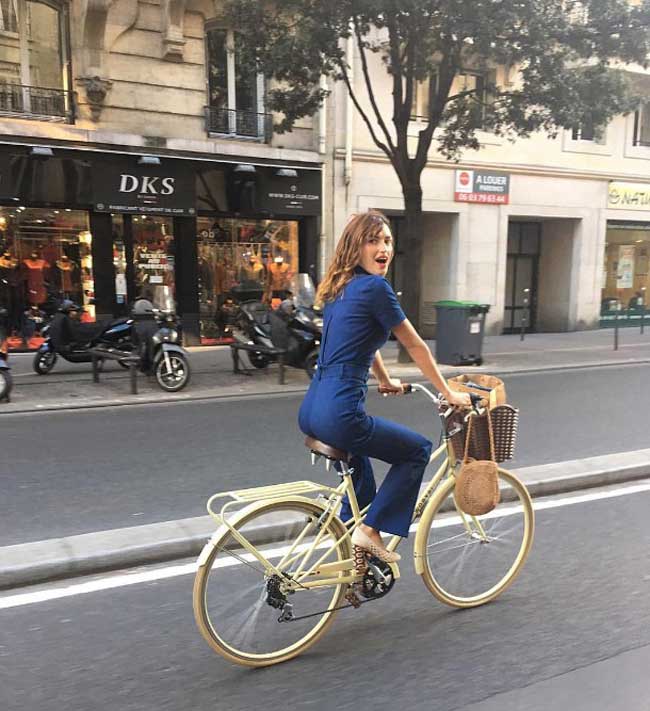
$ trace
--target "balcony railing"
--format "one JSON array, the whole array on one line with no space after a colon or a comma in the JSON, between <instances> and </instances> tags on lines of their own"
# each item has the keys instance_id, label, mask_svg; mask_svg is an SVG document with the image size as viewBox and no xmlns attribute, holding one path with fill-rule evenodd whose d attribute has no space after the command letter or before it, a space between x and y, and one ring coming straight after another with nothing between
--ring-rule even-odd
<instances>
[{"instance_id":1,"label":"balcony railing","mask_svg":"<svg viewBox=\"0 0 650 711\"><path fill-rule=\"evenodd\" d=\"M29 86L18 84L0 83L0 115L59 122L74 123L74 93L66 90Z\"/></svg>"},{"instance_id":2,"label":"balcony railing","mask_svg":"<svg viewBox=\"0 0 650 711\"><path fill-rule=\"evenodd\" d=\"M238 109L234 110L214 107L206 107L206 127L209 135L230 136L228 137L253 139L266 142L270 140L272 133L272 116L267 113L257 113Z\"/></svg>"}]
</instances>

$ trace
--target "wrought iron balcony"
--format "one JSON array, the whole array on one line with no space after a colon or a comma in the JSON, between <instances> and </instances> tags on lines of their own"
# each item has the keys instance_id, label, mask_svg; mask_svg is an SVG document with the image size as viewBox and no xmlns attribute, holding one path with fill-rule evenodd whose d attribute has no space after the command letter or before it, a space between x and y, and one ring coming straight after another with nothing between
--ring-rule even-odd
<instances>
[{"instance_id":1,"label":"wrought iron balcony","mask_svg":"<svg viewBox=\"0 0 650 711\"><path fill-rule=\"evenodd\" d=\"M234 110L214 107L206 107L206 127L209 135L227 136L237 138L253 139L266 142L270 140L272 133L272 116L267 113L257 113L238 109Z\"/></svg>"},{"instance_id":2,"label":"wrought iron balcony","mask_svg":"<svg viewBox=\"0 0 650 711\"><path fill-rule=\"evenodd\" d=\"M74 123L74 93L66 90L29 86L18 84L0 83L0 115L57 122Z\"/></svg>"}]
</instances>

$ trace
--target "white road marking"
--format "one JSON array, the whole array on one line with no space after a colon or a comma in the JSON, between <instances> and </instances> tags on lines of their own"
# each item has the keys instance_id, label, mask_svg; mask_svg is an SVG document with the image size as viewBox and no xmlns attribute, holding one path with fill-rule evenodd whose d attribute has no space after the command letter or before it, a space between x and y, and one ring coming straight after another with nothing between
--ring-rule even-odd
<instances>
[{"instance_id":1,"label":"white road marking","mask_svg":"<svg viewBox=\"0 0 650 711\"><path fill-rule=\"evenodd\" d=\"M88 582L71 584L51 589L28 593L21 593L0 598L0 610L116 588L161 580L196 573L197 563L171 566L139 573L115 575ZM602 492L595 492L545 501L533 501L535 510L546 510L571 505L641 493L650 491L650 482ZM490 514L485 518L514 514L521 510L520 506L513 506ZM449 519L441 519L433 523L435 528L453 525L454 521ZM220 562L220 568L238 564L237 560L229 559ZM267 552L268 557L275 557L281 555L285 549L274 549ZM418 528L416 523L409 531L413 532ZM250 561L254 559L248 554L244 558Z\"/></svg>"}]
</instances>

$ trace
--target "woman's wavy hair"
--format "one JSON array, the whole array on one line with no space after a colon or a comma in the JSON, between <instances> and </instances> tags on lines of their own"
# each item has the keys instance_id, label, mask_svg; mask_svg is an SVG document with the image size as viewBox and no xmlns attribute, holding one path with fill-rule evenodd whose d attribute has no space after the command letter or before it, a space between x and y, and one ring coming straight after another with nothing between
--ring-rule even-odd
<instances>
[{"instance_id":1,"label":"woman's wavy hair","mask_svg":"<svg viewBox=\"0 0 650 711\"><path fill-rule=\"evenodd\" d=\"M326 303L334 300L345 286L354 276L354 269L360 262L362 246L368 238L381 235L386 225L390 230L390 224L386 216L374 209L364 213L353 215L348 222L338 242L333 260L330 265L324 278L319 286L316 297L316 304L322 307Z\"/></svg>"}]
</instances>

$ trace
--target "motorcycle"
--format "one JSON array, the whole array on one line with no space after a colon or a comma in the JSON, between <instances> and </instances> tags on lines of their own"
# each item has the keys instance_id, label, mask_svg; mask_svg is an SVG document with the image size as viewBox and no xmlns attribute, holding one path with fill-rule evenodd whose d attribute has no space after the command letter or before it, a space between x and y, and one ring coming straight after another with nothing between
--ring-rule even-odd
<instances>
[{"instance_id":1,"label":"motorcycle","mask_svg":"<svg viewBox=\"0 0 650 711\"><path fill-rule=\"evenodd\" d=\"M158 310L148 301L136 302L133 317L116 319L92 324L81 324L78 320L79 307L73 304L62 307L50 323L43 330L46 339L35 355L33 365L35 372L42 375L51 371L59 355L72 363L91 362L94 353L102 365L101 351L105 350L107 355L124 354L125 358L136 354L140 356L139 368L141 372L154 376L158 385L167 392L178 392L189 383L191 373L187 353L180 345L179 324L173 312ZM117 359L122 367L128 368L128 361Z\"/></svg>"},{"instance_id":2,"label":"motorcycle","mask_svg":"<svg viewBox=\"0 0 650 711\"><path fill-rule=\"evenodd\" d=\"M8 363L8 326L7 322L8 316L8 312L5 308L0 308L0 402L4 401L9 402L13 383L10 367Z\"/></svg>"},{"instance_id":3,"label":"motorcycle","mask_svg":"<svg viewBox=\"0 0 650 711\"><path fill-rule=\"evenodd\" d=\"M92 363L92 354L89 349L101 345L129 352L133 351L132 319L123 318L87 324L79 322L80 309L76 304L65 303L56 312L49 323L42 328L41 334L45 339L35 354L33 361L33 370L39 375L46 375L54 368L59 356L70 363ZM104 361L100 359L100 365Z\"/></svg>"},{"instance_id":4,"label":"motorcycle","mask_svg":"<svg viewBox=\"0 0 650 711\"><path fill-rule=\"evenodd\" d=\"M264 350L247 353L251 366L261 369L276 361L277 357L266 352L267 349L282 349L286 351L285 364L292 367L302 369L312 378L318 361L323 322L321 313L314 308L315 288L308 274L299 274L292 282L290 294L275 310L260 302L252 301L241 303L236 326L233 330L233 336L241 341L260 345Z\"/></svg>"}]
</instances>

